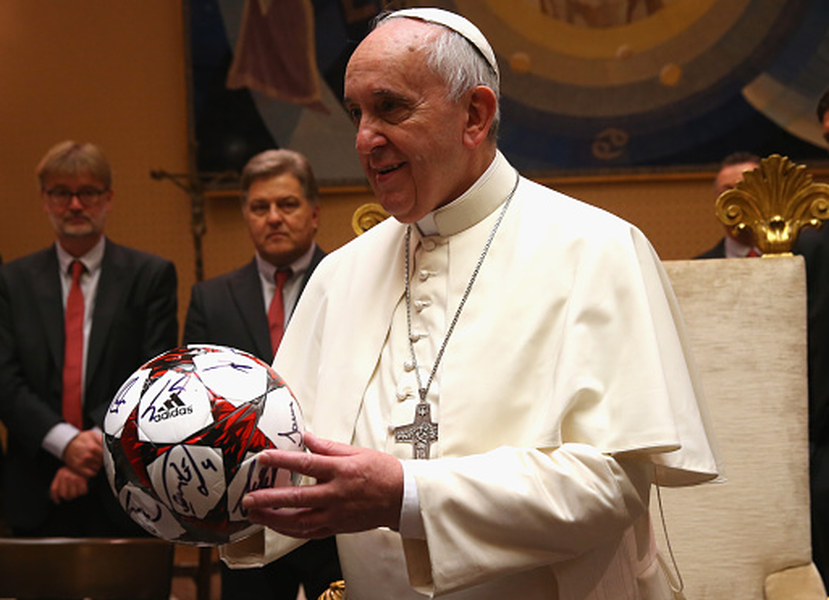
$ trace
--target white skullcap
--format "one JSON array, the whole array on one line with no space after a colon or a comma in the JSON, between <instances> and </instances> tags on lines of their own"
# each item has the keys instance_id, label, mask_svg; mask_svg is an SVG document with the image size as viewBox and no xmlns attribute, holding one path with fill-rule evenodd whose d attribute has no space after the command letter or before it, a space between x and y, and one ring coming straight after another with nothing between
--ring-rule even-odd
<instances>
[{"instance_id":1,"label":"white skullcap","mask_svg":"<svg viewBox=\"0 0 829 600\"><path fill-rule=\"evenodd\" d=\"M391 13L388 17L405 17L441 25L454 31L462 36L475 46L491 67L499 79L500 77L499 70L494 51L485 37L479 29L467 19L455 13L443 9L419 7L402 9Z\"/></svg>"}]
</instances>

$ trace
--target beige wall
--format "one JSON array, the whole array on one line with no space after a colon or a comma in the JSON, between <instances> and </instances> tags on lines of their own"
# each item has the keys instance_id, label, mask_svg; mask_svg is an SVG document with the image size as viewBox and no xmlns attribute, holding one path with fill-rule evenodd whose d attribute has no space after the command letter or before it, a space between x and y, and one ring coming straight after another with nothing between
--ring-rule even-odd
<instances>
[{"instance_id":1,"label":"beige wall","mask_svg":"<svg viewBox=\"0 0 829 600\"><path fill-rule=\"evenodd\" d=\"M107 229L113 240L176 260L182 284L190 284L193 258L188 227L188 198L171 184L150 179L149 170L159 168L172 172L187 171L186 93L181 6L173 0L141 0L137 2L116 2L108 0L3 0L0 4L0 195L0 251L5 262L50 244L54 237L45 217L35 184L34 169L46 149L59 140L70 139L99 143L113 164L115 197Z\"/></svg>"},{"instance_id":2,"label":"beige wall","mask_svg":"<svg viewBox=\"0 0 829 600\"><path fill-rule=\"evenodd\" d=\"M714 245L721 236L722 230L713 215L715 197L712 184L713 171L678 175L672 174L633 176L562 178L542 182L551 187L612 212L637 224L649 237L659 253L665 259L690 258ZM205 240L205 272L208 277L231 269L250 258L252 250L242 223L238 202L235 197L219 196L207 199L207 234ZM323 207L318 241L323 248L331 251L354 237L350 222L352 213L361 203L373 201L370 190L364 188L346 190L322 189Z\"/></svg>"},{"instance_id":3,"label":"beige wall","mask_svg":"<svg viewBox=\"0 0 829 600\"><path fill-rule=\"evenodd\" d=\"M149 174L153 168L181 174L187 171L186 90L181 6L174 0L141 0L135 3L106 0L1 0L0 11L0 252L7 261L48 245L53 238L37 197L33 169L47 147L60 140L69 138L100 143L114 165L116 197L107 231L114 240L168 257L177 264L180 281L180 314L183 319L195 273L188 195L170 182L153 180ZM663 258L689 258L717 241L721 231L713 217L712 172L681 174L567 178L546 182L562 191L602 207L635 223L648 235ZM207 278L222 273L248 261L253 253L234 197L210 197L206 204L207 232L204 241L204 268ZM366 189L349 190L323 190L323 213L318 242L329 251L353 238L350 223L351 211L372 197Z\"/></svg>"}]
</instances>

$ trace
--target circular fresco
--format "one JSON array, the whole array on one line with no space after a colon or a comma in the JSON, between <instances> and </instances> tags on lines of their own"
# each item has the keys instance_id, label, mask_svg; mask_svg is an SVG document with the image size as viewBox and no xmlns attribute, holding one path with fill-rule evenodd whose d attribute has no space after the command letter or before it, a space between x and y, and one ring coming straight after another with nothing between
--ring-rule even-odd
<instances>
[{"instance_id":1,"label":"circular fresco","mask_svg":"<svg viewBox=\"0 0 829 600\"><path fill-rule=\"evenodd\" d=\"M817 100L829 85L829 5L826 0L444 0L386 1L292 0L277 4L258 0L191 0L195 118L200 170L238 169L253 152L276 146L293 148L309 156L323 185L364 179L354 151L354 128L341 105L343 76L348 59L380 7L439 6L464 14L484 32L496 52L502 75L502 122L498 144L514 165L532 177L562 172L669 167L675 169L715 164L732 151L750 151L763 156L778 152L800 163L825 162L829 157L815 113ZM282 12L260 15L274 27L297 28L284 22L283 11L303 16L296 43L264 49L259 65L277 71L280 64L304 63L308 89L318 88L319 96L303 104L252 89L228 89L228 66L238 51L245 7L277 7Z\"/></svg>"},{"instance_id":2,"label":"circular fresco","mask_svg":"<svg viewBox=\"0 0 829 600\"><path fill-rule=\"evenodd\" d=\"M519 166L539 170L563 168L716 162L732 149L767 150L822 157L824 153L814 110L817 99L829 82L826 33L829 28L829 2L797 0L492 0L457 0L439 4L461 13L478 25L493 45L502 68L502 97L504 116L501 147ZM800 97L801 103L775 102L775 96ZM782 61L789 70L776 68Z\"/></svg>"}]
</instances>

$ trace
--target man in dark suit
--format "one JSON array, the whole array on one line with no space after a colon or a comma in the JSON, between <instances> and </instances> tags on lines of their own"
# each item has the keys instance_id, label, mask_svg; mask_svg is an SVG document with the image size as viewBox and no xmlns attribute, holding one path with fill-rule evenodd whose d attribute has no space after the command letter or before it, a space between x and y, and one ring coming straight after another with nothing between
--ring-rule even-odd
<instances>
[{"instance_id":1,"label":"man in dark suit","mask_svg":"<svg viewBox=\"0 0 829 600\"><path fill-rule=\"evenodd\" d=\"M254 259L244 267L193 286L183 337L185 343L214 343L245 350L270 363L295 305L311 274L325 254L314 242L320 211L317 185L310 165L302 154L287 150L268 150L253 157L242 171L242 212L256 251ZM268 598L278 600L295 600L301 582L309 599L317 598L331 582L342 578L334 537L306 544L279 560L259 569L232 570L222 565L222 599L229 600Z\"/></svg>"},{"instance_id":2,"label":"man in dark suit","mask_svg":"<svg viewBox=\"0 0 829 600\"><path fill-rule=\"evenodd\" d=\"M745 171L751 171L760 165L760 158L752 153L744 152L737 152L729 155L722 162L714 182L714 186L717 198L726 191L734 188L738 182L742 181ZM727 226L724 230L726 234L714 247L694 258L700 259L723 258L741 258L749 256L759 256L760 252L755 246L751 231L746 228L739 237L734 235Z\"/></svg>"},{"instance_id":3,"label":"man in dark suit","mask_svg":"<svg viewBox=\"0 0 829 600\"><path fill-rule=\"evenodd\" d=\"M797 241L794 252L803 256L806 263L808 311L808 356L810 461L811 515L813 560L821 573L825 585L829 588L829 224L824 223L820 230L808 229L803 231ZM816 109L817 120L822 129L825 139L829 142L829 89L819 99Z\"/></svg>"},{"instance_id":4,"label":"man in dark suit","mask_svg":"<svg viewBox=\"0 0 829 600\"><path fill-rule=\"evenodd\" d=\"M114 195L109 164L97 146L66 141L51 148L36 169L44 208L56 234L56 245L0 266L0 403L0 418L8 429L8 449L4 467L3 495L5 520L17 536L103 536L144 534L119 506L102 471L102 420L110 401L125 379L147 360L177 343L177 277L172 263L155 256L115 244L104 236L104 226Z\"/></svg>"}]
</instances>

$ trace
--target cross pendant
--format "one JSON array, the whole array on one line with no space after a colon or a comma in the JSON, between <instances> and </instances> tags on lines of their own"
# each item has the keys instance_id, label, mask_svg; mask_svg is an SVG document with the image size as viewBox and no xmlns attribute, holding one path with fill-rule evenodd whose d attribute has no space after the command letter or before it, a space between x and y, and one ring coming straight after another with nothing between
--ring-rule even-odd
<instances>
[{"instance_id":1,"label":"cross pendant","mask_svg":"<svg viewBox=\"0 0 829 600\"><path fill-rule=\"evenodd\" d=\"M416 405L415 415L413 422L406 425L395 427L394 432L395 442L400 443L411 443L413 447L413 458L418 459L429 459L431 443L438 440L438 424L431 421L431 411L429 403L422 401Z\"/></svg>"}]
</instances>

